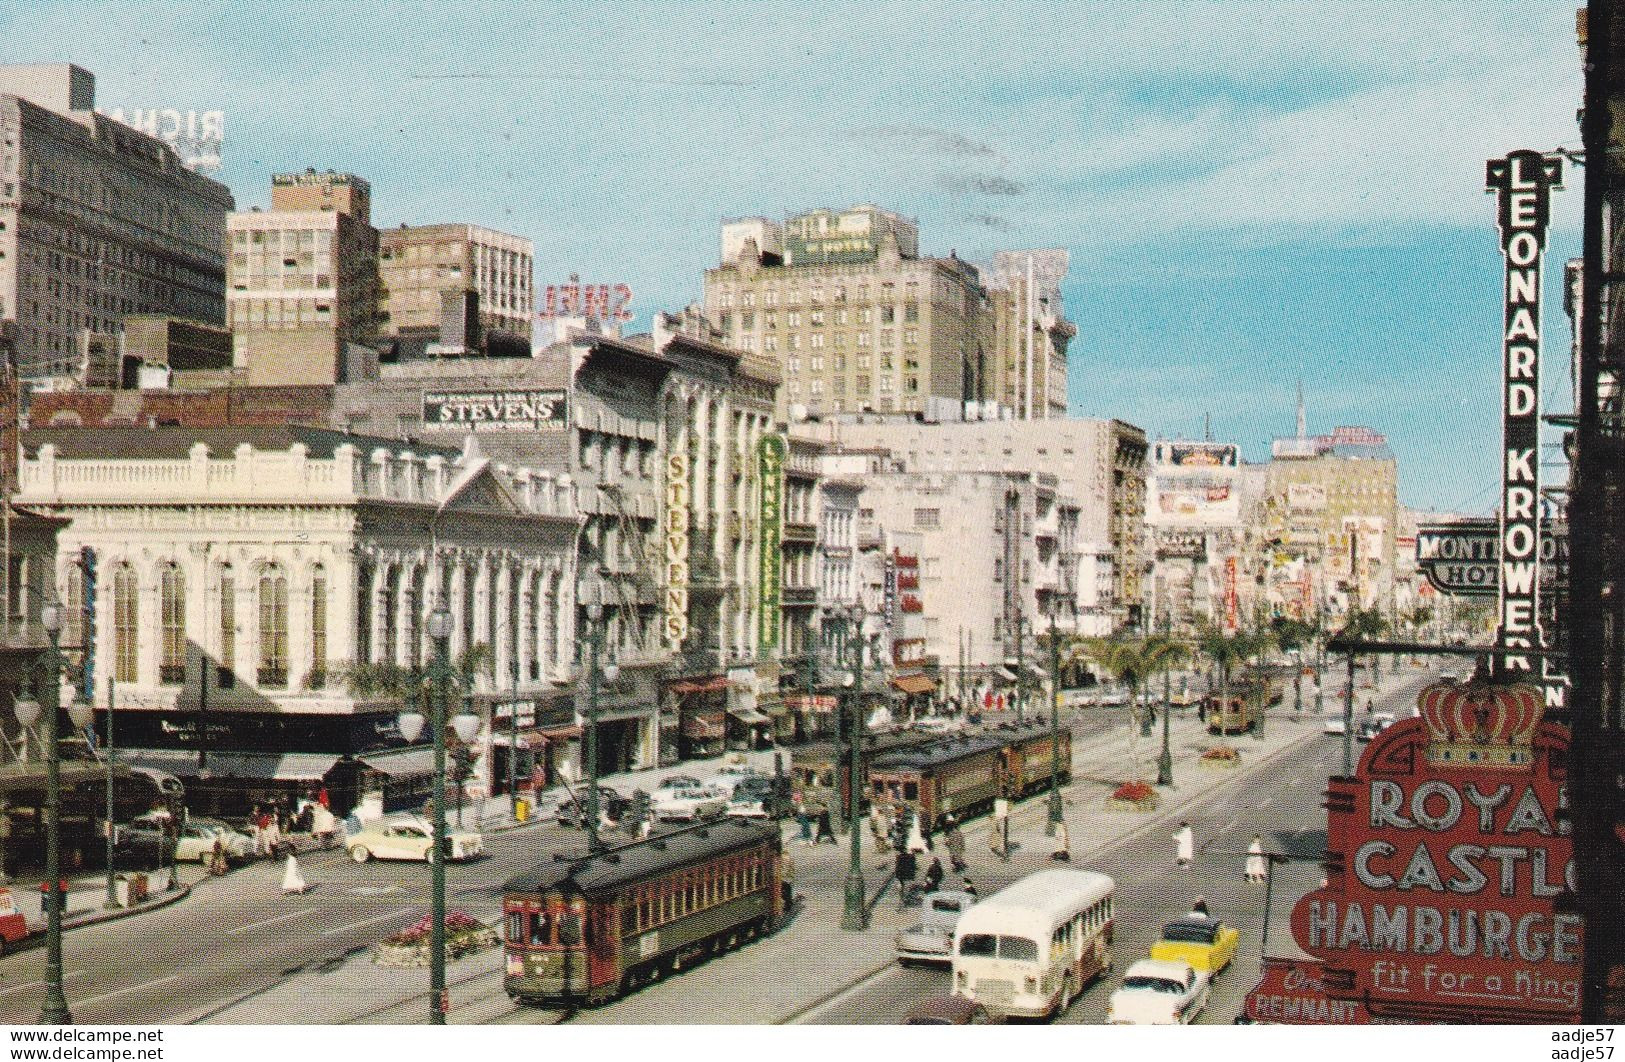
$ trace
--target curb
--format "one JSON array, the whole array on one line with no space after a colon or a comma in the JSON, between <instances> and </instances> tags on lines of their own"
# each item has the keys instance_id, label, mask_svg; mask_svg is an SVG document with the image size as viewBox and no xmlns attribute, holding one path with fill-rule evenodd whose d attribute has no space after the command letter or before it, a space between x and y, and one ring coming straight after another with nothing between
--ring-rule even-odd
<instances>
[{"instance_id":1,"label":"curb","mask_svg":"<svg viewBox=\"0 0 1625 1062\"><path fill-rule=\"evenodd\" d=\"M189 897L193 886L189 884L183 884L177 890L135 907L96 911L71 920L65 917L62 922L62 931L66 932L163 909ZM31 948L46 938L48 932L44 927L30 930L26 937L18 945L19 949Z\"/></svg>"}]
</instances>

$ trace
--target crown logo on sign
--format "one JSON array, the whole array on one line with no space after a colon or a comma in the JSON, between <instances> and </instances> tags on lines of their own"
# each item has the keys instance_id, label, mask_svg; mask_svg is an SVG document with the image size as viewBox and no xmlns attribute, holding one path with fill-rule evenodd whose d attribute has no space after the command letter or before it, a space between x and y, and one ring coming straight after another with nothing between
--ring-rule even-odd
<instances>
[{"instance_id":1,"label":"crown logo on sign","mask_svg":"<svg viewBox=\"0 0 1625 1062\"><path fill-rule=\"evenodd\" d=\"M1544 693L1539 687L1526 683L1492 683L1479 674L1463 684L1445 680L1424 688L1418 698L1418 711L1429 735L1424 757L1436 767L1530 770L1533 763L1533 739L1544 712Z\"/></svg>"}]
</instances>

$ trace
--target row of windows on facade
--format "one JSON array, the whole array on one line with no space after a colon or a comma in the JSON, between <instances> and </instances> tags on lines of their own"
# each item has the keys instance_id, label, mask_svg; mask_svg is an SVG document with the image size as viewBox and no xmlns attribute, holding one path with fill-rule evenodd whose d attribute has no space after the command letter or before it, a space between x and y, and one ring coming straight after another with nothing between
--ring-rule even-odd
<instances>
[{"instance_id":1,"label":"row of windows on facade","mask_svg":"<svg viewBox=\"0 0 1625 1062\"><path fill-rule=\"evenodd\" d=\"M894 391L894 378L887 376L881 376L876 379L876 390L882 395L887 395ZM824 380L814 379L807 384L806 393L816 399L824 394L826 389ZM870 390L870 377L863 375L855 377L853 391L859 394L867 394ZM904 380L903 393L916 394L920 392L920 382L918 377L910 376ZM845 378L834 378L829 389L833 395L844 396L847 391ZM793 399L801 397L802 392L801 381L791 381L785 385L787 396Z\"/></svg>"},{"instance_id":2,"label":"row of windows on facade","mask_svg":"<svg viewBox=\"0 0 1625 1062\"><path fill-rule=\"evenodd\" d=\"M869 304L872 289L880 302L896 302L899 286L895 281L880 281L874 290L867 282L851 286L852 302ZM757 306L757 291L750 288L735 289L732 285L724 285L718 296L719 305L726 310L737 306L748 309ZM929 285L932 297L949 296L956 292L956 286L943 278L935 278ZM813 284L805 290L805 304L817 306L826 302L826 288ZM803 305L803 292L799 286L793 284L783 290L784 306L791 307ZM829 304L848 303L849 289L847 285L835 284L827 288ZM769 284L760 291L761 305L778 307L780 292L775 285ZM917 301L921 285L918 278L909 278L900 286L907 300Z\"/></svg>"},{"instance_id":3,"label":"row of windows on facade","mask_svg":"<svg viewBox=\"0 0 1625 1062\"><path fill-rule=\"evenodd\" d=\"M825 372L826 362L824 355L814 354L807 359L808 372L818 373ZM839 353L832 356L827 363L831 371L839 373L847 371L848 363L845 355ZM897 362L893 354L888 352L877 355L880 371L895 371ZM869 371L874 361L869 354L857 354L851 364L856 371ZM801 373L802 362L799 355L791 354L785 360L786 371L790 374ZM910 356L903 358L903 365L906 371L915 372L920 369L920 361L909 352Z\"/></svg>"},{"instance_id":4,"label":"row of windows on facade","mask_svg":"<svg viewBox=\"0 0 1625 1062\"><path fill-rule=\"evenodd\" d=\"M102 170L100 160L90 160L77 172L62 171L31 159L27 164L24 177L25 187L31 185L47 206L75 215L95 212L95 221L102 226L141 228L150 231L143 236L159 233L202 244L214 243L218 238L220 216L200 211L196 217L177 203L172 194L153 194L143 186L146 182L124 182Z\"/></svg>"},{"instance_id":5,"label":"row of windows on facade","mask_svg":"<svg viewBox=\"0 0 1625 1062\"><path fill-rule=\"evenodd\" d=\"M877 307L861 307L853 311L842 309L832 311L827 315L823 310L812 310L806 316L807 327L820 328L826 325L845 326L850 323L873 324L878 310L880 324L896 324L899 317L899 308L888 303ZM903 323L919 322L919 304L909 301L901 306L901 319ZM753 331L757 325L757 315L750 311L741 311L737 317L741 331ZM779 326L779 314L773 311L764 311L759 317L764 330L777 330ZM786 328L794 329L804 326L801 311L786 311L784 323ZM718 324L724 332L732 331L735 318L733 312L723 311Z\"/></svg>"}]
</instances>

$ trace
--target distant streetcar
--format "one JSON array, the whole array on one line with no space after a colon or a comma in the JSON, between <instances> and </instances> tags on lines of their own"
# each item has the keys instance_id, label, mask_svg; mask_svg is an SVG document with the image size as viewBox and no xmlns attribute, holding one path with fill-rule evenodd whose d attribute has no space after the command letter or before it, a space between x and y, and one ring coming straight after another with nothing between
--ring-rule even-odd
<instances>
[{"instance_id":1,"label":"distant streetcar","mask_svg":"<svg viewBox=\"0 0 1625 1062\"><path fill-rule=\"evenodd\" d=\"M775 928L783 912L781 850L779 824L723 818L595 853L562 853L512 878L504 885L505 991L523 1004L598 1005L722 951L733 949Z\"/></svg>"}]
</instances>

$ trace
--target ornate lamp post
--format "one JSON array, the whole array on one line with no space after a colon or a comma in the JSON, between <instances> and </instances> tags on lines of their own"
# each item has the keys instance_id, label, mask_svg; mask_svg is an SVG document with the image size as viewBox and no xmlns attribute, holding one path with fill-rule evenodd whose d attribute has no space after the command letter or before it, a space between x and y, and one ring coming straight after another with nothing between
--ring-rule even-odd
<instances>
[{"instance_id":1,"label":"ornate lamp post","mask_svg":"<svg viewBox=\"0 0 1625 1062\"><path fill-rule=\"evenodd\" d=\"M842 677L842 683L848 690L848 709L851 713L848 731L850 750L848 774L848 799L850 842L850 865L845 881L844 905L840 926L841 930L860 931L867 928L866 885L862 870L860 809L862 780L861 758L864 727L861 702L863 641L861 607L855 605L850 612L852 630L848 645L851 671Z\"/></svg>"},{"instance_id":2,"label":"ornate lamp post","mask_svg":"<svg viewBox=\"0 0 1625 1062\"><path fill-rule=\"evenodd\" d=\"M619 668L615 663L601 664L601 655L604 632L602 624L604 610L600 602L588 605L588 614L592 627L588 633L589 655L589 703L585 720L583 750L587 777L586 830L589 851L595 852L600 848L599 828L600 814L596 725L600 686L603 681L614 682L618 678Z\"/></svg>"},{"instance_id":3,"label":"ornate lamp post","mask_svg":"<svg viewBox=\"0 0 1625 1062\"><path fill-rule=\"evenodd\" d=\"M434 788L432 796L433 834L430 852L431 884L430 1002L430 1024L445 1025L449 1002L445 980L446 949L445 932L446 881L445 877L446 823L445 791L446 777L446 745L445 730L449 705L449 678L448 643L452 628L452 615L444 605L438 605L428 616L427 628L435 649L432 708L433 718L429 720L434 757ZM427 722L421 713L407 710L398 716L398 728L408 743L416 741ZM451 722L459 738L467 743L477 735L480 723L478 717L465 711Z\"/></svg>"},{"instance_id":4,"label":"ornate lamp post","mask_svg":"<svg viewBox=\"0 0 1625 1062\"><path fill-rule=\"evenodd\" d=\"M26 728L43 713L47 771L45 901L47 908L47 954L45 974L46 998L39 1017L42 1024L72 1024L72 1017L68 1009L63 989L61 916L64 898L61 888L60 841L61 792L59 735L60 665L59 639L62 625L61 610L55 603L46 603L41 610L40 621L49 639L49 648L43 662L43 674L36 681L38 701L19 702L16 706L17 719Z\"/></svg>"},{"instance_id":5,"label":"ornate lamp post","mask_svg":"<svg viewBox=\"0 0 1625 1062\"><path fill-rule=\"evenodd\" d=\"M1161 749L1158 761L1158 772L1157 785L1162 786L1173 786L1170 730L1171 704L1171 681L1170 672L1165 663L1164 670L1164 692L1162 716L1162 738ZM1171 616L1165 613L1163 620L1165 638L1171 630Z\"/></svg>"},{"instance_id":6,"label":"ornate lamp post","mask_svg":"<svg viewBox=\"0 0 1625 1062\"><path fill-rule=\"evenodd\" d=\"M1047 836L1055 836L1057 829L1064 821L1063 804L1059 788L1060 761L1058 711L1059 701L1059 653L1058 636L1053 606L1050 615L1049 635L1050 647L1050 738L1051 742L1050 787L1046 832Z\"/></svg>"},{"instance_id":7,"label":"ornate lamp post","mask_svg":"<svg viewBox=\"0 0 1625 1062\"><path fill-rule=\"evenodd\" d=\"M106 894L104 906L109 909L117 908L114 866L114 850L116 841L114 770L113 756L114 746L114 697L116 683L110 674L109 681L104 750L106 762L105 795L106 843ZM89 624L84 624L85 638L89 638Z\"/></svg>"},{"instance_id":8,"label":"ornate lamp post","mask_svg":"<svg viewBox=\"0 0 1625 1062\"><path fill-rule=\"evenodd\" d=\"M510 799L510 815L516 822L518 818L518 797L516 785L516 765L518 745L518 728L517 724L519 672L518 654L516 652L510 664L511 693L509 713L509 749L507 757L507 787Z\"/></svg>"}]
</instances>

